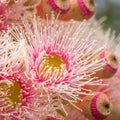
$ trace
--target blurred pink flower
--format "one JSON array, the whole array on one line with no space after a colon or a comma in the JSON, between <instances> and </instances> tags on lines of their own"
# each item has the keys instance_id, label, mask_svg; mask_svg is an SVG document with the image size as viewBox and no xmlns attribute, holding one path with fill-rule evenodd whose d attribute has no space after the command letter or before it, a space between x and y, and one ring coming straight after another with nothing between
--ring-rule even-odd
<instances>
[{"instance_id":1,"label":"blurred pink flower","mask_svg":"<svg viewBox=\"0 0 120 120\"><path fill-rule=\"evenodd\" d=\"M31 0L33 1L25 0L2 0L4 1L0 0L0 31L2 30L6 30L9 24L10 26L13 22L14 24L16 23L20 24L21 23L21 19L25 14L25 16L29 16L32 15L33 10L37 7L35 6L41 1L39 0Z\"/></svg>"},{"instance_id":2,"label":"blurred pink flower","mask_svg":"<svg viewBox=\"0 0 120 120\"><path fill-rule=\"evenodd\" d=\"M5 5L1 3L0 4L0 31L3 30L5 30L8 24L8 21L5 15L6 13L6 5Z\"/></svg>"},{"instance_id":3,"label":"blurred pink flower","mask_svg":"<svg viewBox=\"0 0 120 120\"><path fill-rule=\"evenodd\" d=\"M37 93L39 98L39 95L36 89L35 88L35 83L33 86L33 82L29 80L29 79L26 75L25 60L24 62L23 56L24 58L24 54L23 51L25 50L20 47L24 45L22 44L25 42L15 41L13 43L13 39L9 36L8 37L7 33L0 37L0 119L2 120L7 119L11 120L22 119L35 119L38 113L37 109L35 109L36 104L37 98Z\"/></svg>"}]
</instances>

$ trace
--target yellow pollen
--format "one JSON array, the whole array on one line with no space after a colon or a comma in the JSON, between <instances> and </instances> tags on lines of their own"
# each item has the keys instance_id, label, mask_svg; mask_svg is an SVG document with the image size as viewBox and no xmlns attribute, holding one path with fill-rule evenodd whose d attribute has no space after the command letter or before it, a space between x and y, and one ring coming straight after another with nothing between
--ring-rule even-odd
<instances>
[{"instance_id":1,"label":"yellow pollen","mask_svg":"<svg viewBox=\"0 0 120 120\"><path fill-rule=\"evenodd\" d=\"M64 67L65 69L66 67L66 65L64 60L62 60L62 58L60 56L56 55L50 55L43 57L42 62L42 67L40 71L42 74L48 73L49 74L48 77L51 73L55 73L54 72L58 75L56 76L59 77Z\"/></svg>"},{"instance_id":2,"label":"yellow pollen","mask_svg":"<svg viewBox=\"0 0 120 120\"><path fill-rule=\"evenodd\" d=\"M14 80L9 80L11 81L5 80L1 80L0 83L0 95L1 101L0 99L0 104L3 104L3 106L1 106L3 110L8 111L6 110L11 110L17 107L22 101L21 87L20 86L18 82Z\"/></svg>"}]
</instances>

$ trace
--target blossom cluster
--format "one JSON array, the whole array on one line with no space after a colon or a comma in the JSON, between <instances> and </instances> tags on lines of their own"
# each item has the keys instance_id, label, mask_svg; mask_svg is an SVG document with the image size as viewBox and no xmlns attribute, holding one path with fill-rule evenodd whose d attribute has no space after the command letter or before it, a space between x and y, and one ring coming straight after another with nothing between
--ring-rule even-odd
<instances>
[{"instance_id":1,"label":"blossom cluster","mask_svg":"<svg viewBox=\"0 0 120 120\"><path fill-rule=\"evenodd\" d=\"M118 106L119 102L119 91L120 87L119 82L120 75L119 64L119 50L120 44L116 45L114 42L114 37L110 36L110 32L104 32L100 26L100 22L96 22L94 18L89 19L94 13L94 5L92 0L78 0L78 2L67 0L63 1L59 0L2 0L0 2L0 119L3 120L7 119L10 120L17 120L21 119L26 120L86 120L119 120L120 116L119 117L120 110ZM75 11L77 16L74 16L73 11L75 7ZM78 16L78 9L80 14ZM117 104L114 107L113 104Z\"/></svg>"}]
</instances>

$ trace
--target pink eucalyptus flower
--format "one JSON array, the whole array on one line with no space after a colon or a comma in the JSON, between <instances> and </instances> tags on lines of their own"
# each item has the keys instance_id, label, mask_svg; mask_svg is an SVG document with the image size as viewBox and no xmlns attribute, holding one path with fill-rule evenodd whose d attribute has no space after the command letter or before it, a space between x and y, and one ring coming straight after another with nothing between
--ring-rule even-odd
<instances>
[{"instance_id":1,"label":"pink eucalyptus flower","mask_svg":"<svg viewBox=\"0 0 120 120\"><path fill-rule=\"evenodd\" d=\"M39 116L39 108L37 102L40 101L39 96L40 96L35 88L36 85L31 81L29 79L26 75L26 70L24 56L24 48L21 47L24 45L24 42L12 41L15 39L11 38L7 33L0 37L0 119L2 120L7 119L12 120L21 119L25 119L29 120L36 119L37 115ZM37 106L37 110L36 108Z\"/></svg>"},{"instance_id":2,"label":"pink eucalyptus flower","mask_svg":"<svg viewBox=\"0 0 120 120\"><path fill-rule=\"evenodd\" d=\"M75 107L77 106L73 104L79 100L82 100L82 95L87 95L89 90L84 88L83 86L86 85L100 85L102 80L98 80L94 78L91 78L90 75L99 69L103 66L102 60L100 60L92 62L92 60L91 60L98 52L104 48L104 46L102 46L98 49L97 50L97 46L99 43L95 36L96 31L93 30L91 26L91 22L84 21L80 23L79 24L73 21L71 21L67 23L62 22L53 20L54 21L48 21L44 23L38 19L35 18L31 20L33 22L24 20L23 23L23 28L19 27L18 25L15 30L14 25L10 30L11 32L9 34L14 37L16 41L23 40L26 42L24 46L26 49L24 52L27 56L26 60L27 62L26 66L29 66L27 70L32 81L35 81L43 95L47 95L47 99L49 104L53 104L53 107L56 102L57 106L56 110L58 114L61 114L61 110L63 117L67 115L66 109L65 111L66 102L73 105ZM16 31L17 28L17 33ZM76 108L79 109L81 108Z\"/></svg>"},{"instance_id":3,"label":"pink eucalyptus flower","mask_svg":"<svg viewBox=\"0 0 120 120\"><path fill-rule=\"evenodd\" d=\"M95 55L99 53L102 50L106 48L107 41L109 37L105 37L103 33L98 34L97 27L92 27L91 21L85 21L78 23L71 21L66 23L55 20L49 21L43 21L39 19L35 18L29 18L29 20L23 19L23 24L18 25L14 25L9 28L3 38L1 37L2 42L0 43L2 49L0 58L1 62L1 71L6 70L3 72L9 71L7 75L9 78L9 74L12 75L13 70L20 76L24 76L27 78L22 80L28 80L32 81L33 85L37 90L37 94L34 95L34 101L35 101L34 105L30 103L28 107L32 109L33 116L27 110L26 115L28 119L33 118L38 119L45 120L49 117L57 118L55 117L57 116L63 119L69 116L71 120L77 119L80 120L84 119L84 116L76 112L75 108L81 110L74 104L78 101L82 101L82 96L89 94L92 90L83 87L86 85L100 85L104 82L96 78L91 78L90 76L104 65L103 60L104 59L92 61ZM67 110L67 106L69 109L72 104L74 113L78 114L75 116L71 114L71 110ZM12 65L12 69L5 69ZM8 54L7 58L5 57L4 53ZM10 55L12 51L12 56ZM11 59L6 59L9 57ZM6 46L6 50L4 46ZM2 41L5 40L5 42ZM27 83L24 84L27 85Z\"/></svg>"}]
</instances>

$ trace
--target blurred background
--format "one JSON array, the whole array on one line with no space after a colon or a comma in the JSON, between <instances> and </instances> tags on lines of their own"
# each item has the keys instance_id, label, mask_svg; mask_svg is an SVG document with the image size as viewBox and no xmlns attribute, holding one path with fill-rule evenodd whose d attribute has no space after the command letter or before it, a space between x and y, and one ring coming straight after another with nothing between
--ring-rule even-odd
<instances>
[{"instance_id":1,"label":"blurred background","mask_svg":"<svg viewBox=\"0 0 120 120\"><path fill-rule=\"evenodd\" d=\"M104 21L103 26L104 29L112 28L112 31L115 31L116 35L117 36L120 32L120 0L95 0L96 6L97 7L96 11L97 9L96 14L96 19L98 19L98 21L101 17L106 16L107 19Z\"/></svg>"}]
</instances>

